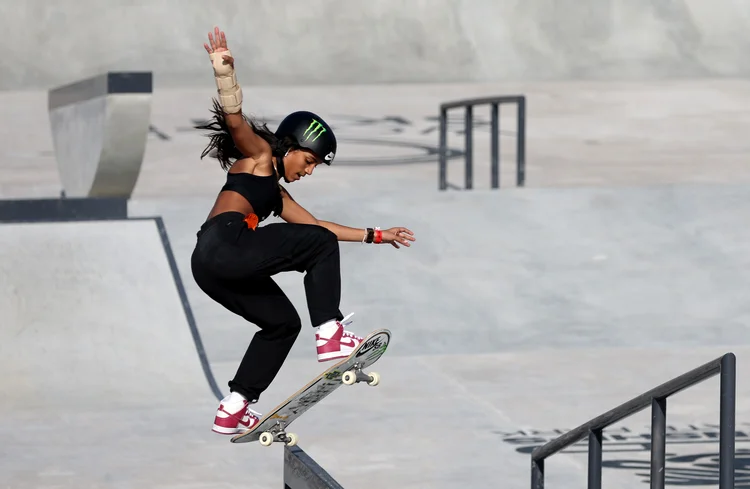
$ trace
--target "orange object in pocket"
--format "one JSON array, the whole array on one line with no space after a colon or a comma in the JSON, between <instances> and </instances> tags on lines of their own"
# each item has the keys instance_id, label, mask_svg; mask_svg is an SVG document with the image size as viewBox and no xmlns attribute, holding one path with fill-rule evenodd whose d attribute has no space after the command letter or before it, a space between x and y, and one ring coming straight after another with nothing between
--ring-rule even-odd
<instances>
[{"instance_id":1,"label":"orange object in pocket","mask_svg":"<svg viewBox=\"0 0 750 489\"><path fill-rule=\"evenodd\" d=\"M259 221L257 215L253 213L249 213L251 214L246 215L244 221L250 229L255 230L257 227Z\"/></svg>"}]
</instances>

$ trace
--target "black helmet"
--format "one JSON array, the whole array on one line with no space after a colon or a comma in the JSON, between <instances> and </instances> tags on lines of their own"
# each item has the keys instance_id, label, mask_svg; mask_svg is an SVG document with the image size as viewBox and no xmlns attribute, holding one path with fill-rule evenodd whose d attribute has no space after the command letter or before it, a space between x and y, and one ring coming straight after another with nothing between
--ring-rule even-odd
<instances>
[{"instance_id":1,"label":"black helmet","mask_svg":"<svg viewBox=\"0 0 750 489\"><path fill-rule=\"evenodd\" d=\"M337 145L335 136L329 125L320 116L308 111L298 111L290 114L282 120L275 133L277 137L282 138L289 136L294 136L301 147L309 149L325 163L330 165L335 156Z\"/></svg>"}]
</instances>

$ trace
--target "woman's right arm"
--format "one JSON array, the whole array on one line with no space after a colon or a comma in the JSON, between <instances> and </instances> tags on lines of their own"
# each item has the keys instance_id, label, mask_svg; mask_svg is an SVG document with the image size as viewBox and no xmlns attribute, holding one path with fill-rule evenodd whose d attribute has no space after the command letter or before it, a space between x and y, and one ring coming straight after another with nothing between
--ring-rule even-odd
<instances>
[{"instance_id":1,"label":"woman's right arm","mask_svg":"<svg viewBox=\"0 0 750 489\"><path fill-rule=\"evenodd\" d=\"M203 44L209 55L213 66L220 104L223 110L227 126L237 148L247 157L255 159L270 153L270 148L267 142L255 133L242 114L242 90L237 81L234 66L234 60L228 49L224 32L215 27L216 41L210 31L208 35L210 44Z\"/></svg>"}]
</instances>

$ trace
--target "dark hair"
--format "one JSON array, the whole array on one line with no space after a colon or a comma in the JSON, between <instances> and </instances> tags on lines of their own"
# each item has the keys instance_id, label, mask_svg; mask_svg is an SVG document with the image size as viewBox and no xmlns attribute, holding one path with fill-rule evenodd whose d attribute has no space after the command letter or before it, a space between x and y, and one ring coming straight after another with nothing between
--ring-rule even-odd
<instances>
[{"instance_id":1,"label":"dark hair","mask_svg":"<svg viewBox=\"0 0 750 489\"><path fill-rule=\"evenodd\" d=\"M213 115L212 119L196 126L193 128L213 131L206 135L211 140L201 154L201 159L208 155L217 159L225 171L229 169L236 160L246 157L236 146L226 123L225 114L219 102L214 97L211 111ZM264 123L260 124L242 114L243 118L251 127L256 134L262 138L270 145L273 155L277 156L284 155L288 150L301 148L293 137L286 137L280 140L276 136Z\"/></svg>"}]
</instances>

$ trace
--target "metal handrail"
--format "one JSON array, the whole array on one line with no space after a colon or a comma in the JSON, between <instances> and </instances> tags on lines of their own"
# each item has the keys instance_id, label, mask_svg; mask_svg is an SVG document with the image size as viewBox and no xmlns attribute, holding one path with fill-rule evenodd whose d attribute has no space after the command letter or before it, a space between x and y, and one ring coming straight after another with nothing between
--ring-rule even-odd
<instances>
[{"instance_id":1,"label":"metal handrail","mask_svg":"<svg viewBox=\"0 0 750 489\"><path fill-rule=\"evenodd\" d=\"M499 105L504 104L517 104L517 137L516 160L517 173L516 182L518 186L523 186L525 182L525 149L526 127L526 96L518 96L499 96L468 99L446 102L440 105L439 162L439 189L444 190L448 187L447 180L447 112L451 109L464 107L465 111L465 188L470 190L473 186L473 106L490 104L491 108L491 188L498 188L500 184L500 174L499 167L500 161L499 138Z\"/></svg>"}]
</instances>

